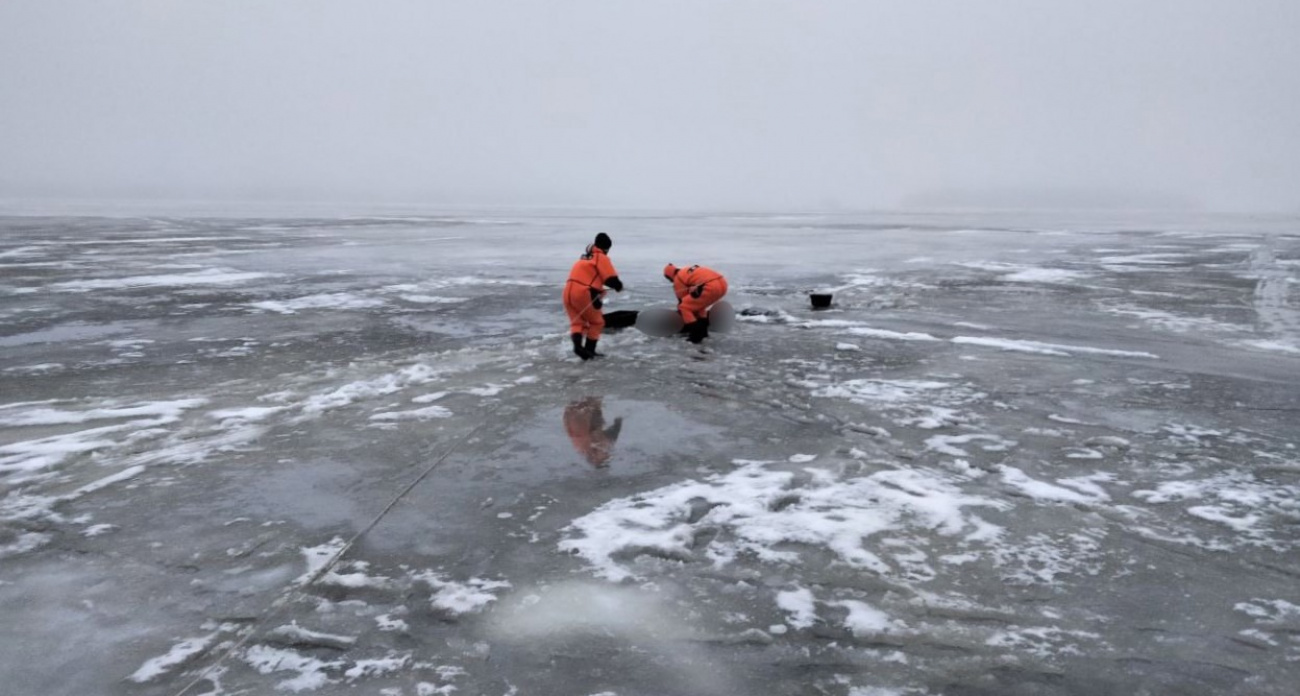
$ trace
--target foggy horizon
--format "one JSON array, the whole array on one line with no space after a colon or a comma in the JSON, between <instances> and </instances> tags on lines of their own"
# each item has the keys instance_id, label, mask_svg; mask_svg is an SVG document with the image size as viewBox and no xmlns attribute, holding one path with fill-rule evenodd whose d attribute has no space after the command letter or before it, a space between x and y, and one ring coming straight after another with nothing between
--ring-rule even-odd
<instances>
[{"instance_id":1,"label":"foggy horizon","mask_svg":"<svg viewBox=\"0 0 1300 696\"><path fill-rule=\"evenodd\" d=\"M1043 695L1296 696L1300 644L1300 0L711 0L506 2L502 0L0 0L0 682L4 696L229 696L291 692L316 696L957 696Z\"/></svg>"},{"instance_id":2,"label":"foggy horizon","mask_svg":"<svg viewBox=\"0 0 1300 696\"><path fill-rule=\"evenodd\" d=\"M1292 38L1300 18L1298 3L1114 2L1043 6L1034 2L964 3L659 3L649 6L578 2L541 6L397 2L361 7L339 2L117 3L8 3L0 13L0 202L41 205L128 202L515 208L801 211L1008 209L1155 210L1300 213L1300 48Z\"/></svg>"}]
</instances>

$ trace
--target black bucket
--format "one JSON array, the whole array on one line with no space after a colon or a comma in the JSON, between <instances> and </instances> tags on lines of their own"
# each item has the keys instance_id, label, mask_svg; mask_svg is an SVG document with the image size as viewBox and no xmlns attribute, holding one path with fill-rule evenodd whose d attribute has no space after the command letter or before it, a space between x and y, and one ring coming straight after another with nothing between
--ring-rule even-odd
<instances>
[{"instance_id":1,"label":"black bucket","mask_svg":"<svg viewBox=\"0 0 1300 696\"><path fill-rule=\"evenodd\" d=\"M833 296L829 293L815 293L810 295L811 305L814 310L830 308Z\"/></svg>"}]
</instances>

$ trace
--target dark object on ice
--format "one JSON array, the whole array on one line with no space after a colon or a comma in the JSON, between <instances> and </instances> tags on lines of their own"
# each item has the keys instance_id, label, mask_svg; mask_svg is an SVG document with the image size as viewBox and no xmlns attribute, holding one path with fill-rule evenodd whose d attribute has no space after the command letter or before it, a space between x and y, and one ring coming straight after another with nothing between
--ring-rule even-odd
<instances>
[{"instance_id":1,"label":"dark object on ice","mask_svg":"<svg viewBox=\"0 0 1300 696\"><path fill-rule=\"evenodd\" d=\"M636 310L618 310L604 314L605 324L605 330L616 330L635 326L639 312Z\"/></svg>"},{"instance_id":2,"label":"dark object on ice","mask_svg":"<svg viewBox=\"0 0 1300 696\"><path fill-rule=\"evenodd\" d=\"M706 319L699 319L686 327L688 330L688 340L692 343L699 344L708 336L708 323Z\"/></svg>"},{"instance_id":3,"label":"dark object on ice","mask_svg":"<svg viewBox=\"0 0 1300 696\"><path fill-rule=\"evenodd\" d=\"M666 337L678 334L690 334L691 328L685 324L679 311L660 308L653 308L641 311L636 317L635 324L637 329L648 335L656 337ZM720 301L713 306L706 317L690 325L701 324L694 330L706 336L709 331L724 333L733 329L735 321L735 310L727 301ZM606 315L607 323L611 315Z\"/></svg>"},{"instance_id":4,"label":"dark object on ice","mask_svg":"<svg viewBox=\"0 0 1300 696\"><path fill-rule=\"evenodd\" d=\"M724 333L728 332L734 328L736 312L730 303L724 300L715 304L710 308L706 319L709 330L718 333Z\"/></svg>"},{"instance_id":5,"label":"dark object on ice","mask_svg":"<svg viewBox=\"0 0 1300 696\"><path fill-rule=\"evenodd\" d=\"M831 305L833 294L828 293L814 293L810 295L811 303L813 309L828 309Z\"/></svg>"},{"instance_id":6,"label":"dark object on ice","mask_svg":"<svg viewBox=\"0 0 1300 696\"><path fill-rule=\"evenodd\" d=\"M658 337L667 337L679 333L683 328L684 324L679 313L674 310L659 308L653 308L639 312L635 321L636 328L647 335Z\"/></svg>"}]
</instances>

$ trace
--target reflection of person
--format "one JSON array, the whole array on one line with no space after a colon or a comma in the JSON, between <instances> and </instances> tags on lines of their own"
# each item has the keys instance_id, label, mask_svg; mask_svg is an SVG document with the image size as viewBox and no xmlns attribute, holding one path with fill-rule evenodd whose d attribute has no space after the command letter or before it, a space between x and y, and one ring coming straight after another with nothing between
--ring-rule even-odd
<instances>
[{"instance_id":1,"label":"reflection of person","mask_svg":"<svg viewBox=\"0 0 1300 696\"><path fill-rule=\"evenodd\" d=\"M593 243L587 247L584 253L572 268L563 293L563 301L570 323L570 332L574 353L584 360L602 356L595 351L605 323L601 309L606 285L617 292L621 292L623 285L607 254L612 246L612 240L605 232L597 233ZM583 342L584 333L586 338L585 346Z\"/></svg>"},{"instance_id":2,"label":"reflection of person","mask_svg":"<svg viewBox=\"0 0 1300 696\"><path fill-rule=\"evenodd\" d=\"M566 431L574 447L592 465L597 468L605 467L622 428L622 417L616 418L612 426L605 428L603 413L602 397L588 397L583 399L569 403L564 410L563 418Z\"/></svg>"},{"instance_id":3,"label":"reflection of person","mask_svg":"<svg viewBox=\"0 0 1300 696\"><path fill-rule=\"evenodd\" d=\"M679 269L671 263L665 266L663 273L665 278L673 284L674 292L679 301L678 310L684 323L689 331L689 340L694 343L700 343L708 334L706 318L710 307L722 299L727 291L727 280L719 273L709 268L697 265Z\"/></svg>"}]
</instances>

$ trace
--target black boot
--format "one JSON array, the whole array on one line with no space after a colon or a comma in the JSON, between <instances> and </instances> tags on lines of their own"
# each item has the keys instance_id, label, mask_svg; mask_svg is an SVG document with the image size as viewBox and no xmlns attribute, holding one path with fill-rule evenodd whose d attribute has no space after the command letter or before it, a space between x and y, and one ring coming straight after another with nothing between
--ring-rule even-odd
<instances>
[{"instance_id":1,"label":"black boot","mask_svg":"<svg viewBox=\"0 0 1300 696\"><path fill-rule=\"evenodd\" d=\"M583 335L580 333L571 333L571 339L573 343L573 352L584 361L589 360L592 356L583 345Z\"/></svg>"},{"instance_id":2,"label":"black boot","mask_svg":"<svg viewBox=\"0 0 1300 696\"><path fill-rule=\"evenodd\" d=\"M698 320L687 327L689 331L688 339L691 343L700 344L708 335L708 330L706 320Z\"/></svg>"},{"instance_id":3,"label":"black boot","mask_svg":"<svg viewBox=\"0 0 1300 696\"><path fill-rule=\"evenodd\" d=\"M592 339L588 338L585 345L585 350L591 358L604 357L604 354L598 353L596 349L598 343L598 339Z\"/></svg>"}]
</instances>

